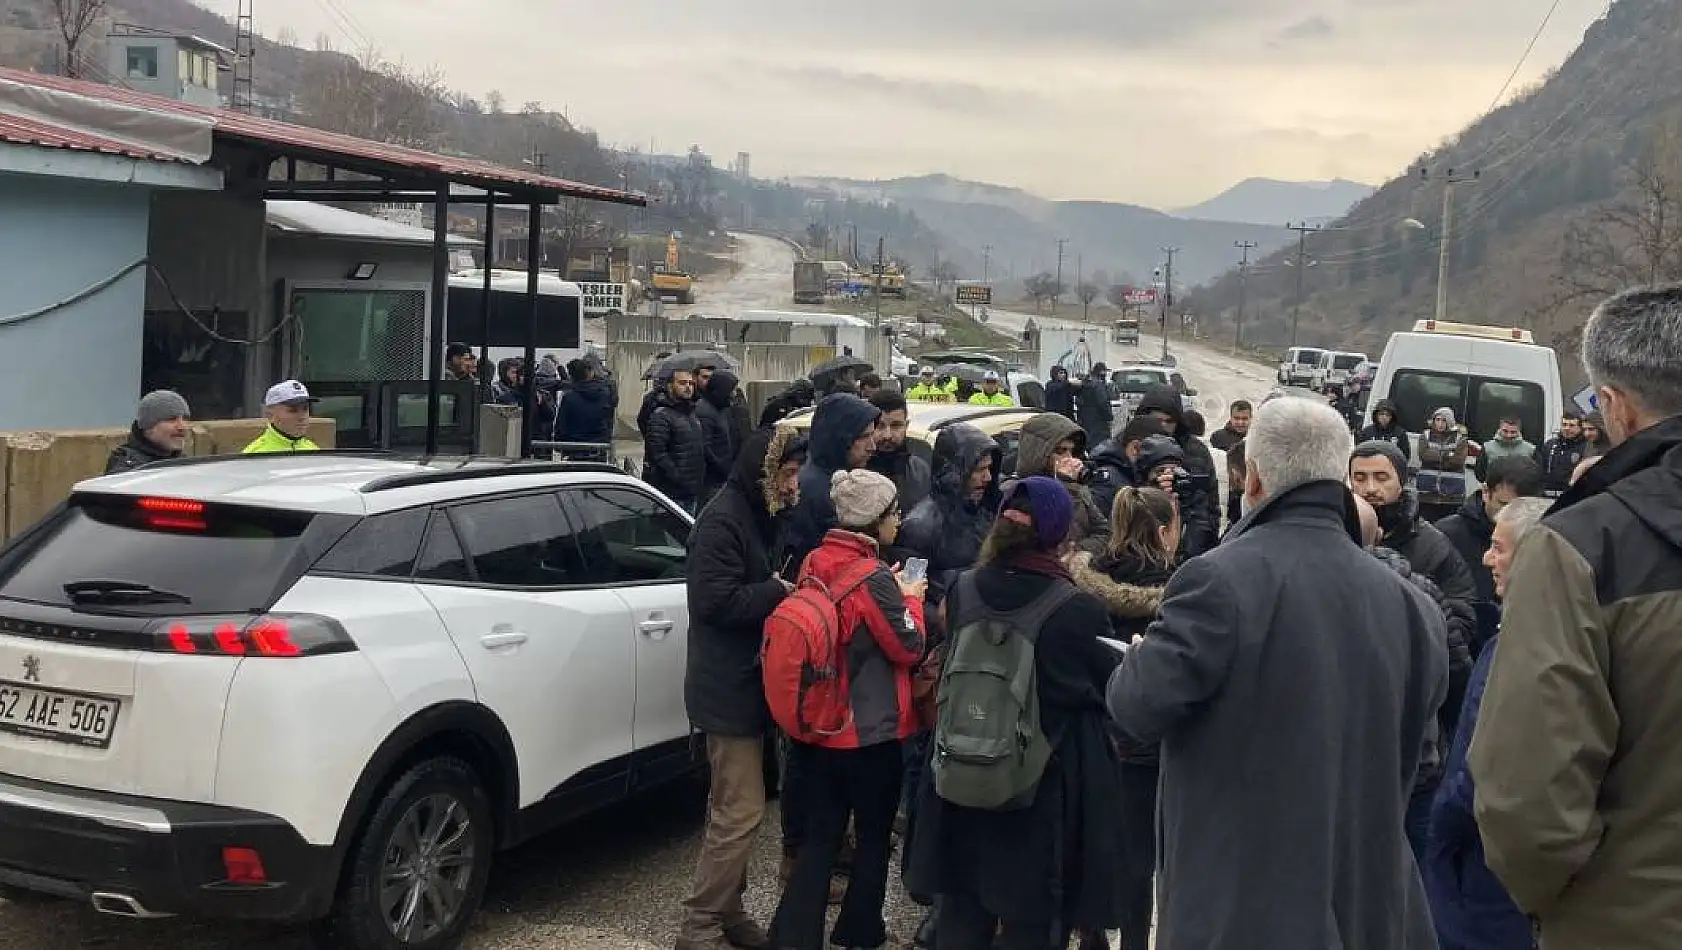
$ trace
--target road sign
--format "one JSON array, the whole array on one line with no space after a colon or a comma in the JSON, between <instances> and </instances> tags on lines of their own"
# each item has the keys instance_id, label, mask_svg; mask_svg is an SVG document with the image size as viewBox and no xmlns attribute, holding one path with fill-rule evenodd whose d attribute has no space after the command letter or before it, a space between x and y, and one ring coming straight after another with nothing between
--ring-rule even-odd
<instances>
[{"instance_id":1,"label":"road sign","mask_svg":"<svg viewBox=\"0 0 1682 950\"><path fill-rule=\"evenodd\" d=\"M990 284L959 284L956 288L955 302L959 305L982 306L989 306L991 302L992 289Z\"/></svg>"},{"instance_id":2,"label":"road sign","mask_svg":"<svg viewBox=\"0 0 1682 950\"><path fill-rule=\"evenodd\" d=\"M1598 411L1598 401L1594 386L1590 385L1583 388L1572 397L1574 404L1585 414Z\"/></svg>"},{"instance_id":3,"label":"road sign","mask_svg":"<svg viewBox=\"0 0 1682 950\"><path fill-rule=\"evenodd\" d=\"M1124 295L1124 302L1129 305L1150 305L1156 303L1157 293L1154 288L1129 288Z\"/></svg>"}]
</instances>

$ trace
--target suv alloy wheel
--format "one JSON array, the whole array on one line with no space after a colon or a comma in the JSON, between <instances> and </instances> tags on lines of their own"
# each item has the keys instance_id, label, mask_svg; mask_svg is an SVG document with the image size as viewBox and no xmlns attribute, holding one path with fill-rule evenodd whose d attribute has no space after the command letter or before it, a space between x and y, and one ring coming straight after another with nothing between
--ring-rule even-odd
<instances>
[{"instance_id":1,"label":"suv alloy wheel","mask_svg":"<svg viewBox=\"0 0 1682 950\"><path fill-rule=\"evenodd\" d=\"M494 850L491 805L478 776L466 763L452 757L423 761L402 774L378 803L350 853L344 881L330 916L316 926L317 945L330 950L431 950L456 946L474 917L486 888Z\"/></svg>"}]
</instances>

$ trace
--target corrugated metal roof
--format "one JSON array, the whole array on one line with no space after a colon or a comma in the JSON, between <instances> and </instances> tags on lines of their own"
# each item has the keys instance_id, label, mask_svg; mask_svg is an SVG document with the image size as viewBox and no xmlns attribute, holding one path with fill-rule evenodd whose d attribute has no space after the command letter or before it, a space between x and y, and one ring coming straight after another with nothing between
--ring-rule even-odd
<instances>
[{"instance_id":1,"label":"corrugated metal roof","mask_svg":"<svg viewBox=\"0 0 1682 950\"><path fill-rule=\"evenodd\" d=\"M178 162L182 160L175 156L147 151L130 144L83 131L50 124L39 120L0 113L0 142L96 153L158 162Z\"/></svg>"},{"instance_id":2,"label":"corrugated metal roof","mask_svg":"<svg viewBox=\"0 0 1682 950\"><path fill-rule=\"evenodd\" d=\"M311 160L359 165L370 171L410 172L493 189L535 189L575 197L637 205L647 203L643 195L503 167L473 159L451 157L400 146L389 145L231 111L201 107L121 87L0 68L0 77L12 81L162 113L211 119L216 138L272 147L273 151ZM93 138L65 130L58 130L65 141L49 147L74 148L71 139ZM48 145L44 139L30 144Z\"/></svg>"}]
</instances>

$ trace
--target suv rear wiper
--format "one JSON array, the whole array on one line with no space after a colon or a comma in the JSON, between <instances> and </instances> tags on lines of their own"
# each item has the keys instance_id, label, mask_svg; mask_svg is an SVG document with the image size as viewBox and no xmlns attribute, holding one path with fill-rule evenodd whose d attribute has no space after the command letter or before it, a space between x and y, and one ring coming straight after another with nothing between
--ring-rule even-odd
<instances>
[{"instance_id":1,"label":"suv rear wiper","mask_svg":"<svg viewBox=\"0 0 1682 950\"><path fill-rule=\"evenodd\" d=\"M191 604L191 598L181 593L160 589L138 582L111 580L86 580L66 583L62 586L65 593L74 603L160 603Z\"/></svg>"}]
</instances>

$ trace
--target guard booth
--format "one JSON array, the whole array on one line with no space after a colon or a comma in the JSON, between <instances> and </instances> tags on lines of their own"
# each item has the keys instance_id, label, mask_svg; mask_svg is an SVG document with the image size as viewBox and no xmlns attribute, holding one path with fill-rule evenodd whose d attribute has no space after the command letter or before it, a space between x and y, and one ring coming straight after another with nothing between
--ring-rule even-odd
<instances>
[{"instance_id":1,"label":"guard booth","mask_svg":"<svg viewBox=\"0 0 1682 950\"><path fill-rule=\"evenodd\" d=\"M306 386L319 401L312 412L316 415L335 419L337 448L380 449L418 453L428 450L428 383L425 379L361 381L305 381ZM470 381L439 381L439 422L436 435L437 454L477 454L480 389Z\"/></svg>"}]
</instances>

